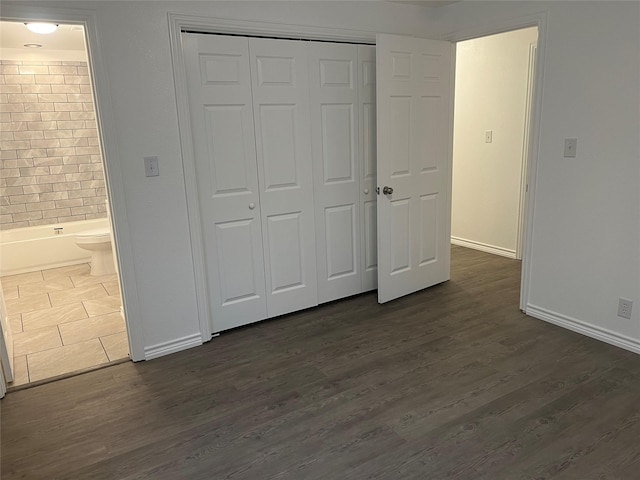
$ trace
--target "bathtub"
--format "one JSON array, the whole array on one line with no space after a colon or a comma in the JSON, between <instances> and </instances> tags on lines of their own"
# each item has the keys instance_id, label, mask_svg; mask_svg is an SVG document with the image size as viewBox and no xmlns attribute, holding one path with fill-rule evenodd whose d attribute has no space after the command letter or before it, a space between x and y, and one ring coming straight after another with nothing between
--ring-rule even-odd
<instances>
[{"instance_id":1,"label":"bathtub","mask_svg":"<svg viewBox=\"0 0 640 480\"><path fill-rule=\"evenodd\" d=\"M0 276L11 275L30 272L39 270L89 262L91 257L90 252L79 248L75 243L75 233L80 231L110 226L107 218L41 226L20 228L0 231ZM58 235L54 228L63 228Z\"/></svg>"}]
</instances>

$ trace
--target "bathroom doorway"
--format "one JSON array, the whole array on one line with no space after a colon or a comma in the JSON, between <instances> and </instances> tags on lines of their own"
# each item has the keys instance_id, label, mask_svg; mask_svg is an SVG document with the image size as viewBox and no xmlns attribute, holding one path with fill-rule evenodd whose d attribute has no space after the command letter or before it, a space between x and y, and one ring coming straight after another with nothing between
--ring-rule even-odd
<instances>
[{"instance_id":1,"label":"bathroom doorway","mask_svg":"<svg viewBox=\"0 0 640 480\"><path fill-rule=\"evenodd\" d=\"M109 211L102 153L95 112L84 30L80 25L51 24L38 27L22 22L0 22L0 73L4 81L0 86L0 247L2 251L0 258L0 299L13 340L13 379L8 388L37 383L129 359L129 347ZM38 28L52 31L30 31Z\"/></svg>"}]
</instances>

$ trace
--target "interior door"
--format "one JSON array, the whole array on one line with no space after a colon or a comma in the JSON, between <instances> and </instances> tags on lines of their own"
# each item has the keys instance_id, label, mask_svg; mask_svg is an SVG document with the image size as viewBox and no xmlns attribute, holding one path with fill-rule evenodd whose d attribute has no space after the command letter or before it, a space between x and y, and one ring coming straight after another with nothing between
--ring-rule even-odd
<instances>
[{"instance_id":1,"label":"interior door","mask_svg":"<svg viewBox=\"0 0 640 480\"><path fill-rule=\"evenodd\" d=\"M183 34L183 45L191 115L191 123L208 278L208 288L213 316L212 321L213 333L267 318L267 314L258 177L255 146L248 42L246 38L191 34Z\"/></svg>"},{"instance_id":2,"label":"interior door","mask_svg":"<svg viewBox=\"0 0 640 480\"><path fill-rule=\"evenodd\" d=\"M358 146L358 69L356 45L312 42L308 45L309 57L310 101L315 204L318 281L318 299L321 303L360 293L362 288L361 270L360 211Z\"/></svg>"},{"instance_id":3,"label":"interior door","mask_svg":"<svg viewBox=\"0 0 640 480\"><path fill-rule=\"evenodd\" d=\"M358 116L360 125L359 132L359 143L360 207L361 257L362 271L362 292L370 291L377 287L378 277L377 267L378 263L377 252L377 207L376 182L376 47L367 45L359 45L357 50L358 62Z\"/></svg>"},{"instance_id":4,"label":"interior door","mask_svg":"<svg viewBox=\"0 0 640 480\"><path fill-rule=\"evenodd\" d=\"M377 88L377 171L379 192L378 201L378 301L382 303L450 279L451 169L452 119L452 80L451 69L453 52L452 43L390 35L378 35L376 48Z\"/></svg>"},{"instance_id":5,"label":"interior door","mask_svg":"<svg viewBox=\"0 0 640 480\"><path fill-rule=\"evenodd\" d=\"M298 41L249 38L258 167L260 190L268 316L271 317L318 305L313 186L309 118L308 69L306 43Z\"/></svg>"}]
</instances>

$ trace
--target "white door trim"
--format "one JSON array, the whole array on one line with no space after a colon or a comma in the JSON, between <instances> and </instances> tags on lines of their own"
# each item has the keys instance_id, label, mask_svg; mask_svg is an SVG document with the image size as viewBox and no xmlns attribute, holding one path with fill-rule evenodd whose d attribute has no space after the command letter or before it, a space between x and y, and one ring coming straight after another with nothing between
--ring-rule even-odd
<instances>
[{"instance_id":1,"label":"white door trim","mask_svg":"<svg viewBox=\"0 0 640 480\"><path fill-rule=\"evenodd\" d=\"M207 17L170 13L168 15L172 63L173 67L180 139L188 213L189 229L195 279L198 316L202 341L206 342L212 338L211 316L211 308L208 301L208 289L205 267L204 246L197 189L195 159L193 149L186 75L181 36L183 31L254 36L268 36L280 38L297 39L341 41L375 44L376 32L350 30L242 20L225 18Z\"/></svg>"},{"instance_id":2,"label":"white door trim","mask_svg":"<svg viewBox=\"0 0 640 480\"><path fill-rule=\"evenodd\" d=\"M3 6L0 18L4 21L23 21L38 20L59 23L82 25L85 30L89 68L93 82L93 93L96 106L96 119L100 136L103 156L107 190L111 209L113 232L115 238L125 317L129 341L130 355L133 361L145 360L144 343L133 257L127 218L124 188L120 166L117 141L107 74L101 52L98 31L98 22L95 10L67 8L60 8L11 4Z\"/></svg>"},{"instance_id":3,"label":"white door trim","mask_svg":"<svg viewBox=\"0 0 640 480\"><path fill-rule=\"evenodd\" d=\"M527 157L528 158L527 173L529 189L526 204L524 210L524 235L522 249L522 262L520 301L520 309L526 313L530 292L531 263L532 243L534 224L534 216L536 185L542 104L542 99L547 33L547 12L542 12L537 14L497 21L489 25L453 32L443 36L445 40L456 42L537 26L538 34L535 81L532 103L530 139Z\"/></svg>"}]
</instances>

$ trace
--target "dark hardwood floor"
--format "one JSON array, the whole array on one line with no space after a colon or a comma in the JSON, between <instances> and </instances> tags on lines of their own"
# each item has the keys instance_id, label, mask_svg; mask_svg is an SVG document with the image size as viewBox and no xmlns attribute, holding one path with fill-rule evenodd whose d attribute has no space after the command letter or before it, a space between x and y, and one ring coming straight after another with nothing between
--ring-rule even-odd
<instances>
[{"instance_id":1,"label":"dark hardwood floor","mask_svg":"<svg viewBox=\"0 0 640 480\"><path fill-rule=\"evenodd\" d=\"M452 281L381 306L373 294L366 294L223 334L204 346L148 362L123 364L10 394L1 403L1 479L156 479L304 479L587 479L640 478L640 366L639 356L522 315L518 308L520 262L454 246Z\"/></svg>"}]
</instances>

